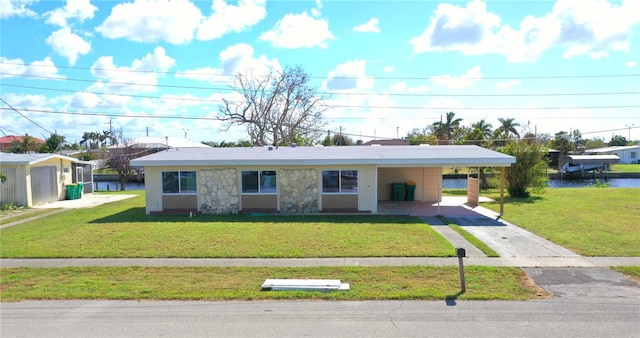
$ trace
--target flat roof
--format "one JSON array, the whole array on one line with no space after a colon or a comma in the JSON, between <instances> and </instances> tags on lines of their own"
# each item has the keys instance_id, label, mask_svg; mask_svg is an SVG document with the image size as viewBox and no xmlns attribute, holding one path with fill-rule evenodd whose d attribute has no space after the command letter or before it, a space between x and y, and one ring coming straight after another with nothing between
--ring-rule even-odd
<instances>
[{"instance_id":1,"label":"flat roof","mask_svg":"<svg viewBox=\"0 0 640 338\"><path fill-rule=\"evenodd\" d=\"M87 162L81 161L75 158L57 154L49 153L20 154L8 153L0 153L0 163L4 164L23 165L29 165L48 160L52 158L56 158L65 159L75 163L89 163Z\"/></svg>"},{"instance_id":2,"label":"flat roof","mask_svg":"<svg viewBox=\"0 0 640 338\"><path fill-rule=\"evenodd\" d=\"M170 149L135 159L130 162L134 166L178 166L245 165L251 166L280 165L374 165L391 167L398 166L466 166L507 167L516 162L514 157L474 145L443 145L441 146L338 146L324 147L320 146L302 147L276 146L270 147L201 148L190 148Z\"/></svg>"},{"instance_id":3,"label":"flat roof","mask_svg":"<svg viewBox=\"0 0 640 338\"><path fill-rule=\"evenodd\" d=\"M617 155L567 155L564 159L566 163L568 158L568 162L576 164L614 164L619 163L620 159Z\"/></svg>"},{"instance_id":4,"label":"flat roof","mask_svg":"<svg viewBox=\"0 0 640 338\"><path fill-rule=\"evenodd\" d=\"M613 146L600 148L588 149L583 152L587 153L603 153L628 150L636 149L640 149L640 145L635 145L633 146Z\"/></svg>"}]
</instances>

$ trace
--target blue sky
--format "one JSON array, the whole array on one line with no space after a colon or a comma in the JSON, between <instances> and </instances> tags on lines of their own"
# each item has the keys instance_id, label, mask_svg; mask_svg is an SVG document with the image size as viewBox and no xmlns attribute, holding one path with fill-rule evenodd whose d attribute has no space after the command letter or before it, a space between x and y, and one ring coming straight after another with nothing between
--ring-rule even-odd
<instances>
[{"instance_id":1,"label":"blue sky","mask_svg":"<svg viewBox=\"0 0 640 338\"><path fill-rule=\"evenodd\" d=\"M220 100L233 94L228 90L234 74L251 69L258 73L269 67L300 66L312 76L311 83L321 93L331 94L326 112L327 130L349 134L355 139L403 137L413 129L427 127L451 110L468 125L483 118L497 128L499 118L513 118L522 126L521 132L553 133L580 129L584 138L601 137L607 141L615 134L640 140L640 14L640 1L569 0L547 1L274 1L253 0L231 1L198 0L62 1L0 0L0 96L7 104L0 102L0 130L3 135L26 133L43 138L56 131L72 142L80 140L83 133L121 127L126 137L177 136L199 141L233 141L245 138L244 128L221 131L221 123L214 120Z\"/></svg>"}]
</instances>

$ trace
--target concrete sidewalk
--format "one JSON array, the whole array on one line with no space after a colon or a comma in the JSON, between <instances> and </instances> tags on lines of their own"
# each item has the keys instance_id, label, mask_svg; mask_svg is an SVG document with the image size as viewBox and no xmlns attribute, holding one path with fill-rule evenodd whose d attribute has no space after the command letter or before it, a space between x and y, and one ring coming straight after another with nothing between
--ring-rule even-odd
<instances>
[{"instance_id":1,"label":"concrete sidewalk","mask_svg":"<svg viewBox=\"0 0 640 338\"><path fill-rule=\"evenodd\" d=\"M240 266L251 267L302 267L325 266L413 266L417 265L434 266L458 266L458 259L454 257L439 258L435 257L351 257L347 258L206 258L72 258L50 259L0 259L0 268L30 267L111 266L136 266L159 267L163 266L218 267ZM575 258L547 257L490 258L489 258L471 257L464 259L464 265L469 266L527 267L599 267L622 266L640 266L640 257L579 257Z\"/></svg>"}]
</instances>

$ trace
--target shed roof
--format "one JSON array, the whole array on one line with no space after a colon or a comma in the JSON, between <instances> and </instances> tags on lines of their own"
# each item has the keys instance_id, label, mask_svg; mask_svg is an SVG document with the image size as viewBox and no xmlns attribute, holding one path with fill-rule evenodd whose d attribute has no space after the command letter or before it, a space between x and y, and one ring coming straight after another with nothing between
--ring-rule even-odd
<instances>
[{"instance_id":1,"label":"shed roof","mask_svg":"<svg viewBox=\"0 0 640 338\"><path fill-rule=\"evenodd\" d=\"M564 158L565 162L569 162L575 164L616 164L620 162L619 156L615 155L568 155Z\"/></svg>"},{"instance_id":2,"label":"shed roof","mask_svg":"<svg viewBox=\"0 0 640 338\"><path fill-rule=\"evenodd\" d=\"M390 167L405 166L478 166L507 167L516 162L514 157L473 145L445 145L441 146L385 146L299 147L192 148L171 149L132 160L131 164L135 166L196 166L219 165L352 165L371 164Z\"/></svg>"},{"instance_id":3,"label":"shed roof","mask_svg":"<svg viewBox=\"0 0 640 338\"><path fill-rule=\"evenodd\" d=\"M620 151L636 149L640 149L640 145L635 145L633 146L615 146L599 148L589 149L585 150L585 153L607 153Z\"/></svg>"},{"instance_id":4,"label":"shed roof","mask_svg":"<svg viewBox=\"0 0 640 338\"><path fill-rule=\"evenodd\" d=\"M49 153L20 154L8 153L0 153L0 163L4 164L23 165L30 165L34 164L54 158L58 158L68 160L75 163L88 163L90 162L79 161L78 159L70 157L57 154Z\"/></svg>"}]
</instances>

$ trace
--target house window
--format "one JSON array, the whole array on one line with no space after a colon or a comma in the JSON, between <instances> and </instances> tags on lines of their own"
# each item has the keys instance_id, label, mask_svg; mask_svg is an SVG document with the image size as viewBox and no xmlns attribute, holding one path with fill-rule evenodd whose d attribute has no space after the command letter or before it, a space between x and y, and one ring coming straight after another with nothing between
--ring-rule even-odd
<instances>
[{"instance_id":1,"label":"house window","mask_svg":"<svg viewBox=\"0 0 640 338\"><path fill-rule=\"evenodd\" d=\"M162 172L162 176L163 194L194 194L197 192L196 185L196 171L169 171L167 172Z\"/></svg>"},{"instance_id":2,"label":"house window","mask_svg":"<svg viewBox=\"0 0 640 338\"><path fill-rule=\"evenodd\" d=\"M630 157L631 159L635 159L636 157L637 156L635 151L631 151L630 153Z\"/></svg>"},{"instance_id":3,"label":"house window","mask_svg":"<svg viewBox=\"0 0 640 338\"><path fill-rule=\"evenodd\" d=\"M357 193L358 174L357 170L329 170L322 172L323 180L323 187L322 189L323 193L343 193L347 194L352 193Z\"/></svg>"},{"instance_id":4,"label":"house window","mask_svg":"<svg viewBox=\"0 0 640 338\"><path fill-rule=\"evenodd\" d=\"M242 171L242 193L247 194L275 194L277 185L276 182L276 171Z\"/></svg>"}]
</instances>

